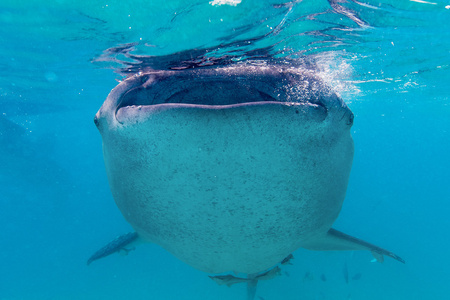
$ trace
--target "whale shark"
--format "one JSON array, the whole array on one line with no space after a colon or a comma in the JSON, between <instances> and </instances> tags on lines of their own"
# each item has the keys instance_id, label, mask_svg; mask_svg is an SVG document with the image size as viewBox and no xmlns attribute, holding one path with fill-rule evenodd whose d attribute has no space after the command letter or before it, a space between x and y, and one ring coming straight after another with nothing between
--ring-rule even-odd
<instances>
[{"instance_id":1,"label":"whale shark","mask_svg":"<svg viewBox=\"0 0 450 300\"><path fill-rule=\"evenodd\" d=\"M274 267L299 248L314 250L370 250L380 261L384 254L404 263L396 254L332 228L344 201L354 153L354 146L350 131L355 116L341 98L312 70L285 63L254 61L225 66L196 68L180 70L152 70L136 74L124 80L113 89L93 119L102 137L104 162L111 191L116 204L141 240L157 244L196 269L213 274L230 272L248 274L249 280L231 278L239 282L251 282L253 286L249 299L253 298L258 275ZM114 247L106 247L111 254Z\"/></svg>"}]
</instances>

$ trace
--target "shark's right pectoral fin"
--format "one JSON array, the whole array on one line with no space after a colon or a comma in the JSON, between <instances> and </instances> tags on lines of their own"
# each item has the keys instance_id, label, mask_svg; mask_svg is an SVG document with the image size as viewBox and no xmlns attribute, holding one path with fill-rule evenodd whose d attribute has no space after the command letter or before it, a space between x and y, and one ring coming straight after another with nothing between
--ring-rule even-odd
<instances>
[{"instance_id":1,"label":"shark's right pectoral fin","mask_svg":"<svg viewBox=\"0 0 450 300\"><path fill-rule=\"evenodd\" d=\"M395 254L391 252L372 244L357 238L351 236L332 228L323 236L309 241L303 244L302 247L311 250L325 251L330 250L366 250L370 251L375 258L380 262L384 261L383 255L391 257L403 263L406 263L402 258Z\"/></svg>"}]
</instances>

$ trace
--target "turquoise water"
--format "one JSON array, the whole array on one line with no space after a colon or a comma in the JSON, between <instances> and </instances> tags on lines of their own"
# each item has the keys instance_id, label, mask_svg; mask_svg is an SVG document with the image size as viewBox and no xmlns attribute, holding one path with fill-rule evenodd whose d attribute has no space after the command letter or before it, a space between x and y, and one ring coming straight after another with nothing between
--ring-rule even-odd
<instances>
[{"instance_id":1,"label":"turquoise water","mask_svg":"<svg viewBox=\"0 0 450 300\"><path fill-rule=\"evenodd\" d=\"M243 1L235 5L213 5L207 1L1 1L0 5L0 218L1 262L0 299L244 299L245 286L219 287L204 274L181 262L156 245L141 245L127 256L113 255L86 266L86 260L95 251L116 236L131 230L116 207L109 190L103 163L100 135L91 120L109 92L124 75L151 68L178 68L261 59L281 58L302 62L310 66L341 95L356 116L352 131L355 144L355 154L346 200L334 227L391 250L406 259L405 265L388 258L383 264L373 263L369 252L326 252L296 251L294 264L283 268L282 276L258 284L257 299L447 299L449 292L449 228L450 110L447 88L450 78L450 8L447 1L301 1L285 3L273 1ZM344 273L346 267L351 281L346 283Z\"/></svg>"}]
</instances>

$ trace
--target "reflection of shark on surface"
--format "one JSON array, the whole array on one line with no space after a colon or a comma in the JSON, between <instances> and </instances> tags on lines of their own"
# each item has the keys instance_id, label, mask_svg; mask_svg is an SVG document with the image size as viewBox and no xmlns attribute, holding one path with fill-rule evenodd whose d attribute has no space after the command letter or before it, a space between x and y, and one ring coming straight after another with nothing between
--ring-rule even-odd
<instances>
[{"instance_id":1,"label":"reflection of shark on surface","mask_svg":"<svg viewBox=\"0 0 450 300\"><path fill-rule=\"evenodd\" d=\"M384 249L331 228L341 209L344 200L353 157L354 148L350 130L353 123L353 114L343 101L320 79L309 70L293 67L287 64L273 64L259 61L214 68L198 68L175 71L155 71L139 74L129 78L113 89L95 117L95 123L102 136L104 159L111 190L117 205L142 240L159 244L183 261L200 270L214 274L230 272L247 274L248 278L226 277L221 279L247 283L249 299L253 299L259 274L286 259L288 255L299 248L314 250L369 250L380 261L384 254L404 263L400 257Z\"/></svg>"}]
</instances>

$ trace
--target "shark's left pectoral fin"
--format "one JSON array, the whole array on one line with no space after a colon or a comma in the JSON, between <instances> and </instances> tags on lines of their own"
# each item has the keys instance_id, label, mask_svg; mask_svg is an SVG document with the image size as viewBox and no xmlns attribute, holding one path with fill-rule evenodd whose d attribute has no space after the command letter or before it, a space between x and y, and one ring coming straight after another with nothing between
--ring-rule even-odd
<instances>
[{"instance_id":1,"label":"shark's left pectoral fin","mask_svg":"<svg viewBox=\"0 0 450 300\"><path fill-rule=\"evenodd\" d=\"M317 238L306 243L302 245L302 247L311 250L325 251L328 250L366 250L370 251L377 261L382 262L384 261L383 255L391 257L403 263L406 263L402 258L395 254L391 252L372 244L357 238L351 236L337 230L331 228L323 237Z\"/></svg>"}]
</instances>

